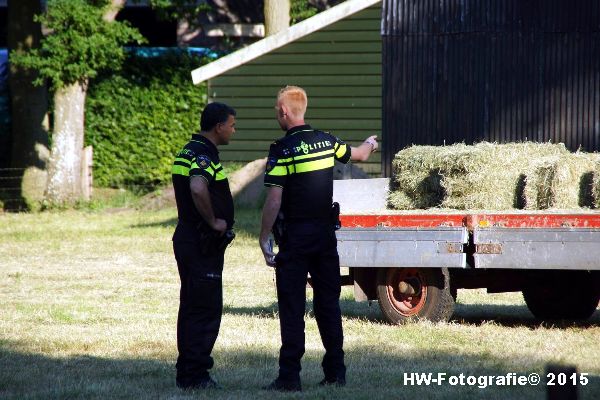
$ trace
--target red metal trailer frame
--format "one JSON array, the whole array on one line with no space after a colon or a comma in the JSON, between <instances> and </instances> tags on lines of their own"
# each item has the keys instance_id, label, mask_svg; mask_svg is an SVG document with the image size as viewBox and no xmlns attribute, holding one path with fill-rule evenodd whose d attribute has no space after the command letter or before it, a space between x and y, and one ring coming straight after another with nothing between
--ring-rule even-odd
<instances>
[{"instance_id":1,"label":"red metal trailer frame","mask_svg":"<svg viewBox=\"0 0 600 400\"><path fill-rule=\"evenodd\" d=\"M596 213L513 213L509 214L497 213L465 213L433 214L361 214L341 215L340 219L344 228L397 228L406 227L419 228L442 227L466 227L471 231L476 227L533 228L600 228L600 212Z\"/></svg>"},{"instance_id":2,"label":"red metal trailer frame","mask_svg":"<svg viewBox=\"0 0 600 400\"><path fill-rule=\"evenodd\" d=\"M378 300L386 318L398 324L415 317L443 320L449 318L457 289L487 288L488 292L522 291L528 306L535 315L543 319L568 318L587 318L597 306L600 295L600 212L589 211L580 213L552 211L542 212L446 212L441 210L437 213L386 212L382 213L354 213L340 216L342 228L338 233L338 246L341 266L350 268L349 283L354 283L356 300Z\"/></svg>"}]
</instances>

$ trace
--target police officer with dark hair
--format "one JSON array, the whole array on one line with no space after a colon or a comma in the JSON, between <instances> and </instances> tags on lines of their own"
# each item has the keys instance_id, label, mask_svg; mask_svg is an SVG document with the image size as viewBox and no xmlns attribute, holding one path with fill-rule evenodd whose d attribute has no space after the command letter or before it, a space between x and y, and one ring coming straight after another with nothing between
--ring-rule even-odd
<instances>
[{"instance_id":1,"label":"police officer with dark hair","mask_svg":"<svg viewBox=\"0 0 600 400\"><path fill-rule=\"evenodd\" d=\"M211 353L218 334L222 312L222 275L225 248L233 238L234 206L228 182L219 159L218 145L227 145L235 131L235 109L221 103L212 103L206 106L201 116L201 133L192 135L191 139L177 155L172 168L172 177L178 212L178 222L173 238L173 245L181 282L179 311L177 325L177 343L178 351L176 385L183 389L202 389L219 387L207 372L213 365Z\"/></svg>"},{"instance_id":2,"label":"police officer with dark hair","mask_svg":"<svg viewBox=\"0 0 600 400\"><path fill-rule=\"evenodd\" d=\"M271 145L265 175L265 185L268 189L262 216L262 224L259 241L267 265L276 267L276 281L282 344L280 351L278 377L263 389L283 391L301 391L300 377L301 359L305 351L304 321L307 273L311 275L314 292L314 311L321 338L326 351L322 363L324 377L320 385L346 385L346 368L344 364L343 335L339 301L341 285L335 228L338 216L332 211L333 171L335 159L346 164L349 160L366 161L378 145L373 135L358 147L351 147L333 135L314 129L305 123L304 116L307 106L307 97L304 89L294 86L288 86L279 91L276 104L277 118L281 128L288 133ZM269 234L276 221L280 252L275 256L269 244Z\"/></svg>"}]
</instances>

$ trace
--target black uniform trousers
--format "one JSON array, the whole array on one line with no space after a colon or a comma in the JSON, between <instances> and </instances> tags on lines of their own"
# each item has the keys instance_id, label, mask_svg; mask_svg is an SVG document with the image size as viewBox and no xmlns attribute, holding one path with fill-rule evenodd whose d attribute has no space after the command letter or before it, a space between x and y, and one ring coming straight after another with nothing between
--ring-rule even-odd
<instances>
[{"instance_id":1,"label":"black uniform trousers","mask_svg":"<svg viewBox=\"0 0 600 400\"><path fill-rule=\"evenodd\" d=\"M199 249L200 244L192 242L174 242L173 245L181 282L180 301L177 324L177 346L179 354L176 365L177 373L177 384L185 386L192 385L208 377L208 371L214 364L211 354L219 331L223 307L222 284L222 273L224 261L224 251L209 255L202 254Z\"/></svg>"},{"instance_id":2,"label":"black uniform trousers","mask_svg":"<svg viewBox=\"0 0 600 400\"><path fill-rule=\"evenodd\" d=\"M344 362L342 321L339 303L341 284L339 261L337 250L337 242L334 228L330 222L292 222L286 224L286 232L276 258L276 281L282 343L279 361L279 379L297 382L301 368L301 359L305 351L305 328L304 317L305 311L307 272L311 275L314 294L313 301L315 317L323 344L326 351L322 364L326 378L333 379L345 375L346 370Z\"/></svg>"}]
</instances>

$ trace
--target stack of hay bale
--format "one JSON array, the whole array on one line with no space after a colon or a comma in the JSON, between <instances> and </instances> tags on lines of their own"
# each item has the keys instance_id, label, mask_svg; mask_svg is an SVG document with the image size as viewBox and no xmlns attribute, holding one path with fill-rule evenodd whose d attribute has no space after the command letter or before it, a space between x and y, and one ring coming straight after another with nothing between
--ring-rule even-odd
<instances>
[{"instance_id":1,"label":"stack of hay bale","mask_svg":"<svg viewBox=\"0 0 600 400\"><path fill-rule=\"evenodd\" d=\"M600 208L600 153L569 152L563 144L535 143L531 142L500 144L482 142L474 145L457 144L449 146L413 146L400 151L394 159L392 185L388 201L390 207L394 209L423 209L436 207L466 210L555 209Z\"/></svg>"}]
</instances>

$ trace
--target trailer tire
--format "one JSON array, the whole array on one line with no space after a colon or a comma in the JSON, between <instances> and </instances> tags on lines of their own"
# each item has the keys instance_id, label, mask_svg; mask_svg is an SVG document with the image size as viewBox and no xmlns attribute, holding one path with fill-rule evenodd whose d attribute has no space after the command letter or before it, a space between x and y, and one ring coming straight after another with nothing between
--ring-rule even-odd
<instances>
[{"instance_id":1,"label":"trailer tire","mask_svg":"<svg viewBox=\"0 0 600 400\"><path fill-rule=\"evenodd\" d=\"M450 289L448 268L437 269L433 268L382 268L378 270L377 281L377 295L380 307L385 318L389 322L395 324L404 324L408 322L424 319L436 322L449 320L454 310L454 300ZM415 295L400 294L399 282L410 282L418 289Z\"/></svg>"},{"instance_id":2,"label":"trailer tire","mask_svg":"<svg viewBox=\"0 0 600 400\"><path fill-rule=\"evenodd\" d=\"M523 290L523 297L531 313L537 318L543 320L584 320L589 318L595 311L598 306L600 298L600 294L595 286L593 281L586 272L572 272L569 274L562 274L558 275L551 281L547 281L534 285L530 285Z\"/></svg>"}]
</instances>

